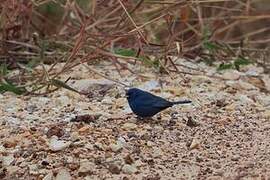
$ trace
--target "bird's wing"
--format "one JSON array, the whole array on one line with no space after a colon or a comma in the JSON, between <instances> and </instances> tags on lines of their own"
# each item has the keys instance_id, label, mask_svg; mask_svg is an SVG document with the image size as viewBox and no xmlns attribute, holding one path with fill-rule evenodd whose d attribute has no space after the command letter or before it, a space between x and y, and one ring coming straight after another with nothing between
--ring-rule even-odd
<instances>
[{"instance_id":1,"label":"bird's wing","mask_svg":"<svg viewBox=\"0 0 270 180\"><path fill-rule=\"evenodd\" d=\"M146 96L141 96L141 100L140 101L144 103L145 106L151 106L155 108L161 109L166 108L172 106L172 103L158 96L156 96L152 94L148 93L150 94L144 95Z\"/></svg>"},{"instance_id":2,"label":"bird's wing","mask_svg":"<svg viewBox=\"0 0 270 180\"><path fill-rule=\"evenodd\" d=\"M157 98L153 104L154 107L164 109L162 108L166 108L172 106L172 103L162 98L158 99Z\"/></svg>"}]
</instances>

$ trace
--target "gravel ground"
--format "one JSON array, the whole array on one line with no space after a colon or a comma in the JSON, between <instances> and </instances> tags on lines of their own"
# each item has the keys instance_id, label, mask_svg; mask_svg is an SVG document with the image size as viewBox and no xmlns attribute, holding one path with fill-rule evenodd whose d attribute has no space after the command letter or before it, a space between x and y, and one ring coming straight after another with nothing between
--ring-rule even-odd
<instances>
[{"instance_id":1,"label":"gravel ground","mask_svg":"<svg viewBox=\"0 0 270 180\"><path fill-rule=\"evenodd\" d=\"M0 148L0 179L41 179L45 180L94 179L142 179L146 180L173 179L270 179L270 80L269 75L264 74L262 69L252 65L244 67L240 72L233 70L227 70L221 73L215 71L215 68L202 64L196 65L184 61L185 66L206 70L207 75L173 75L173 79L167 75L159 76L153 70L137 69L144 76L143 80L123 70L121 77L109 64L101 66L92 66L97 70L126 83L131 83L135 86L144 89L171 100L190 99L194 102L190 105L176 106L166 110L149 120L139 120L131 113L124 95L124 89L120 86L89 72L83 67L78 67L68 74L73 80L69 82L72 87L88 93L88 97L63 89L42 97L22 97L7 93L0 95L0 135L1 139ZM187 71L193 72L189 69L183 69Z\"/></svg>"}]
</instances>

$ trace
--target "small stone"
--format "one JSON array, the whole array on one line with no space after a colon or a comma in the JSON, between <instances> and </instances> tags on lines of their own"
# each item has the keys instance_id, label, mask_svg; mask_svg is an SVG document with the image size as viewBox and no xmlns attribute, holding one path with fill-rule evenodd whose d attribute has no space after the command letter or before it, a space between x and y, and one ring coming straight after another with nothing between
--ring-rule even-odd
<instances>
[{"instance_id":1,"label":"small stone","mask_svg":"<svg viewBox=\"0 0 270 180\"><path fill-rule=\"evenodd\" d=\"M247 82L241 81L237 81L239 82L236 82L241 89L246 90L253 90L257 88L251 84Z\"/></svg>"},{"instance_id":2,"label":"small stone","mask_svg":"<svg viewBox=\"0 0 270 180\"><path fill-rule=\"evenodd\" d=\"M68 170L64 168L59 170L55 179L56 180L72 180L72 178Z\"/></svg>"},{"instance_id":3,"label":"small stone","mask_svg":"<svg viewBox=\"0 0 270 180\"><path fill-rule=\"evenodd\" d=\"M190 127L195 127L199 126L199 122L198 124L192 117L188 116L188 119L186 125ZM222 105L224 104L219 104L222 102L218 101L217 101L216 105L220 107L224 106Z\"/></svg>"},{"instance_id":4,"label":"small stone","mask_svg":"<svg viewBox=\"0 0 270 180\"><path fill-rule=\"evenodd\" d=\"M73 157L71 156L67 156L66 159L67 163L73 163L74 161Z\"/></svg>"},{"instance_id":5,"label":"small stone","mask_svg":"<svg viewBox=\"0 0 270 180\"><path fill-rule=\"evenodd\" d=\"M126 174L133 174L137 172L137 168L133 165L126 164L122 167L122 171Z\"/></svg>"},{"instance_id":6,"label":"small stone","mask_svg":"<svg viewBox=\"0 0 270 180\"><path fill-rule=\"evenodd\" d=\"M98 149L101 150L105 150L105 148L103 144L99 142L97 142L93 145Z\"/></svg>"},{"instance_id":7,"label":"small stone","mask_svg":"<svg viewBox=\"0 0 270 180\"><path fill-rule=\"evenodd\" d=\"M77 132L72 132L70 135L72 141L75 141L81 139L79 137L79 133Z\"/></svg>"},{"instance_id":8,"label":"small stone","mask_svg":"<svg viewBox=\"0 0 270 180\"><path fill-rule=\"evenodd\" d=\"M147 146L150 147L154 146L155 145L154 142L150 141L147 141Z\"/></svg>"},{"instance_id":9,"label":"small stone","mask_svg":"<svg viewBox=\"0 0 270 180\"><path fill-rule=\"evenodd\" d=\"M140 167L143 166L144 162L143 164L142 160L136 160L134 163L134 164L136 167Z\"/></svg>"},{"instance_id":10,"label":"small stone","mask_svg":"<svg viewBox=\"0 0 270 180\"><path fill-rule=\"evenodd\" d=\"M86 145L85 143L85 148L91 151L95 150L94 149L94 145L89 143L87 143Z\"/></svg>"},{"instance_id":11,"label":"small stone","mask_svg":"<svg viewBox=\"0 0 270 180\"><path fill-rule=\"evenodd\" d=\"M6 169L9 175L10 174L14 174L18 173L19 170L20 172L20 167L16 166L9 166L7 167L6 168ZM0 175L0 177L1 177L1 176Z\"/></svg>"},{"instance_id":12,"label":"small stone","mask_svg":"<svg viewBox=\"0 0 270 180\"><path fill-rule=\"evenodd\" d=\"M147 91L150 91L158 87L159 86L159 82L155 80L151 80L149 81L148 81L143 84L139 86L139 88Z\"/></svg>"},{"instance_id":13,"label":"small stone","mask_svg":"<svg viewBox=\"0 0 270 180\"><path fill-rule=\"evenodd\" d=\"M108 89L112 89L113 85L114 84L110 81L106 79L78 79L80 80L76 80L72 86L73 87L76 89L80 90L78 91L89 92L98 92L98 90L104 89L104 90ZM80 76L82 73L79 71L77 72L80 72Z\"/></svg>"},{"instance_id":14,"label":"small stone","mask_svg":"<svg viewBox=\"0 0 270 180\"><path fill-rule=\"evenodd\" d=\"M111 143L110 148L113 152L117 152L120 151L123 147L122 143L118 142L116 144L112 144Z\"/></svg>"},{"instance_id":15,"label":"small stone","mask_svg":"<svg viewBox=\"0 0 270 180\"><path fill-rule=\"evenodd\" d=\"M58 125L57 125L55 126L50 127L46 134L48 138L52 137L54 135L58 137L62 137L65 133L64 129L62 129L64 128Z\"/></svg>"},{"instance_id":16,"label":"small stone","mask_svg":"<svg viewBox=\"0 0 270 180\"><path fill-rule=\"evenodd\" d=\"M266 110L263 114L264 117L268 119L270 119L270 110Z\"/></svg>"},{"instance_id":17,"label":"small stone","mask_svg":"<svg viewBox=\"0 0 270 180\"><path fill-rule=\"evenodd\" d=\"M138 128L137 127L137 125L133 123L125 123L122 127L124 128L122 129L130 130Z\"/></svg>"},{"instance_id":18,"label":"small stone","mask_svg":"<svg viewBox=\"0 0 270 180\"><path fill-rule=\"evenodd\" d=\"M236 155L230 158L232 159L230 160L234 161L238 161L240 158L240 156Z\"/></svg>"},{"instance_id":19,"label":"small stone","mask_svg":"<svg viewBox=\"0 0 270 180\"><path fill-rule=\"evenodd\" d=\"M194 138L192 141L192 142L189 147L190 151L191 150L198 148L199 148L200 142L197 138Z\"/></svg>"},{"instance_id":20,"label":"small stone","mask_svg":"<svg viewBox=\"0 0 270 180\"><path fill-rule=\"evenodd\" d=\"M6 152L6 148L2 145L0 145L0 153L2 153Z\"/></svg>"},{"instance_id":21,"label":"small stone","mask_svg":"<svg viewBox=\"0 0 270 180\"><path fill-rule=\"evenodd\" d=\"M249 65L245 67L244 65L243 68L240 69L244 71L246 70L245 74L249 76L259 76L262 72L263 74L264 70L263 67L256 67L253 65Z\"/></svg>"},{"instance_id":22,"label":"small stone","mask_svg":"<svg viewBox=\"0 0 270 180\"><path fill-rule=\"evenodd\" d=\"M88 124L90 123L94 123L103 115L100 113L96 113L98 114L88 114L78 115L71 119L70 121L73 122L83 122ZM78 130L81 131L82 133L84 132L90 129L89 128L88 126L87 126L85 126L80 129ZM82 129L83 128L85 129Z\"/></svg>"},{"instance_id":23,"label":"small stone","mask_svg":"<svg viewBox=\"0 0 270 180\"><path fill-rule=\"evenodd\" d=\"M53 176L54 178L53 173L52 171L51 171L41 180L53 180Z\"/></svg>"},{"instance_id":24,"label":"small stone","mask_svg":"<svg viewBox=\"0 0 270 180\"><path fill-rule=\"evenodd\" d=\"M112 163L110 164L109 165L108 169L111 173L116 174L120 174L120 170L119 166L113 163Z\"/></svg>"},{"instance_id":25,"label":"small stone","mask_svg":"<svg viewBox=\"0 0 270 180\"><path fill-rule=\"evenodd\" d=\"M244 95L240 94L242 95L237 96L237 99L243 104L254 104L254 101L245 95Z\"/></svg>"},{"instance_id":26,"label":"small stone","mask_svg":"<svg viewBox=\"0 0 270 180\"><path fill-rule=\"evenodd\" d=\"M241 73L235 70L228 70L223 74L223 78L227 80L235 80L239 79L241 74L239 74Z\"/></svg>"},{"instance_id":27,"label":"small stone","mask_svg":"<svg viewBox=\"0 0 270 180\"><path fill-rule=\"evenodd\" d=\"M258 95L256 98L260 104L264 106L265 107L270 106L270 96L264 95Z\"/></svg>"},{"instance_id":28,"label":"small stone","mask_svg":"<svg viewBox=\"0 0 270 180\"><path fill-rule=\"evenodd\" d=\"M134 161L130 154L127 155L127 157L126 155L124 159L126 164L133 164L134 162Z\"/></svg>"},{"instance_id":29,"label":"small stone","mask_svg":"<svg viewBox=\"0 0 270 180\"><path fill-rule=\"evenodd\" d=\"M66 105L71 104L71 101L68 96L61 96L57 98L56 99L56 104L62 106L68 106Z\"/></svg>"},{"instance_id":30,"label":"small stone","mask_svg":"<svg viewBox=\"0 0 270 180\"><path fill-rule=\"evenodd\" d=\"M18 139L15 137L10 137L4 140L3 141L3 146L6 148L11 148L16 146L18 142Z\"/></svg>"},{"instance_id":31,"label":"small stone","mask_svg":"<svg viewBox=\"0 0 270 180\"><path fill-rule=\"evenodd\" d=\"M49 148L53 151L59 151L63 150L68 147L70 146L71 142L61 141L63 140L57 140L59 139L55 136L52 136L49 143Z\"/></svg>"},{"instance_id":32,"label":"small stone","mask_svg":"<svg viewBox=\"0 0 270 180\"><path fill-rule=\"evenodd\" d=\"M155 148L152 154L152 157L155 158L161 157L163 153L161 149L159 148Z\"/></svg>"},{"instance_id":33,"label":"small stone","mask_svg":"<svg viewBox=\"0 0 270 180\"><path fill-rule=\"evenodd\" d=\"M265 87L269 92L270 90L270 77L265 75L262 77L262 81L264 82Z\"/></svg>"},{"instance_id":34,"label":"small stone","mask_svg":"<svg viewBox=\"0 0 270 180\"><path fill-rule=\"evenodd\" d=\"M234 111L236 108L236 104L234 103L230 104L229 104L224 108L228 111Z\"/></svg>"},{"instance_id":35,"label":"small stone","mask_svg":"<svg viewBox=\"0 0 270 180\"><path fill-rule=\"evenodd\" d=\"M91 162L87 161L86 162L82 162L80 165L78 172L79 176L85 176L91 174L92 174L92 170L94 169L95 164Z\"/></svg>"},{"instance_id":36,"label":"small stone","mask_svg":"<svg viewBox=\"0 0 270 180\"><path fill-rule=\"evenodd\" d=\"M50 98L46 97L38 97L38 102L42 104L43 105L47 104L52 100Z\"/></svg>"},{"instance_id":37,"label":"small stone","mask_svg":"<svg viewBox=\"0 0 270 180\"><path fill-rule=\"evenodd\" d=\"M38 174L38 166L35 164L30 164L29 166L28 164L29 169L29 173L33 175L34 175Z\"/></svg>"},{"instance_id":38,"label":"small stone","mask_svg":"<svg viewBox=\"0 0 270 180\"><path fill-rule=\"evenodd\" d=\"M82 135L87 133L88 131L89 133L89 126L84 126L78 130L79 134Z\"/></svg>"},{"instance_id":39,"label":"small stone","mask_svg":"<svg viewBox=\"0 0 270 180\"><path fill-rule=\"evenodd\" d=\"M112 105L113 103L111 98L109 97L105 97L102 101L101 103L104 104L108 105Z\"/></svg>"},{"instance_id":40,"label":"small stone","mask_svg":"<svg viewBox=\"0 0 270 180\"><path fill-rule=\"evenodd\" d=\"M5 167L10 165L14 162L15 158L14 159L13 155L9 155L7 156L3 156L2 159L2 166L4 166Z\"/></svg>"},{"instance_id":41,"label":"small stone","mask_svg":"<svg viewBox=\"0 0 270 180\"><path fill-rule=\"evenodd\" d=\"M120 137L117 139L117 143L118 142L124 145L126 144L126 140L122 137Z\"/></svg>"}]
</instances>

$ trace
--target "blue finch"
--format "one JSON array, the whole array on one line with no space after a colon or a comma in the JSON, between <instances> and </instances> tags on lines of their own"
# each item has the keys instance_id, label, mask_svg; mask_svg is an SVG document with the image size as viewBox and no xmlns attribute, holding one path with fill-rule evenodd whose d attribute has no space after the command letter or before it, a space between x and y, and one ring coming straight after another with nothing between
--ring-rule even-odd
<instances>
[{"instance_id":1,"label":"blue finch","mask_svg":"<svg viewBox=\"0 0 270 180\"><path fill-rule=\"evenodd\" d=\"M189 100L187 100L172 102L158 96L152 94L148 92L135 88L131 88L126 92L128 102L130 107L133 112L133 113L142 118L152 117L153 116L163 110L174 105L179 104L185 104L193 102Z\"/></svg>"}]
</instances>

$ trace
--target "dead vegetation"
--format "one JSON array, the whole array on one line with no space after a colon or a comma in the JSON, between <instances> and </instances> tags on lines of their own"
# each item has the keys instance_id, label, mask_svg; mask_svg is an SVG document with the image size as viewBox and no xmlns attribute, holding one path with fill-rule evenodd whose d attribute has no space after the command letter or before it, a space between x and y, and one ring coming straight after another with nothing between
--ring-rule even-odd
<instances>
[{"instance_id":1,"label":"dead vegetation","mask_svg":"<svg viewBox=\"0 0 270 180\"><path fill-rule=\"evenodd\" d=\"M3 0L0 6L1 17L0 22L0 37L1 41L0 58L1 81L0 92L10 91L20 94L35 94L46 93L56 90L60 87L69 88L59 76L80 64L98 63L100 61L111 61L117 71L127 69L133 73L126 63L132 63L137 65L144 64L158 69L162 72L186 73L179 71L177 62L172 56L183 57L191 60L204 61L210 64L218 61L220 69L233 68L237 69L239 65L256 62L269 70L268 53L267 48L270 42L269 11L266 1L240 0L235 1L225 0L168 1L150 0L113 0L71 1L35 0L31 1L17 0ZM61 62L65 65L60 69L54 69L55 65ZM10 75L10 70L15 68L19 71Z\"/></svg>"}]
</instances>

